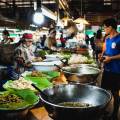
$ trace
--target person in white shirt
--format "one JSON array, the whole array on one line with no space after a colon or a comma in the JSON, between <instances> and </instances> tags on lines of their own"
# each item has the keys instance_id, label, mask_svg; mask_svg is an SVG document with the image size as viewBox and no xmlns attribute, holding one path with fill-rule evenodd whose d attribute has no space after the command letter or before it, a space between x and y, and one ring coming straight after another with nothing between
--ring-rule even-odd
<instances>
[{"instance_id":1,"label":"person in white shirt","mask_svg":"<svg viewBox=\"0 0 120 120\"><path fill-rule=\"evenodd\" d=\"M36 59L35 58L34 54L32 50L33 35L29 33L27 33L23 34L23 37L22 37L20 45L15 49L14 56L14 64L12 68L13 68L11 71L11 78L14 79L16 79L20 77L18 76L26 70L30 69L32 67L31 62L32 64L32 60Z\"/></svg>"}]
</instances>

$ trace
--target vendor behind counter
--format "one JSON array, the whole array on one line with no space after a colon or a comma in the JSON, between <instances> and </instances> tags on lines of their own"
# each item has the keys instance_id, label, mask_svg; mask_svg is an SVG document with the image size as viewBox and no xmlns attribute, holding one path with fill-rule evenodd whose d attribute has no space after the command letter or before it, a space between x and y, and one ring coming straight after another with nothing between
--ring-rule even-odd
<instances>
[{"instance_id":1,"label":"vendor behind counter","mask_svg":"<svg viewBox=\"0 0 120 120\"><path fill-rule=\"evenodd\" d=\"M56 49L56 43L57 45L56 40L56 32L54 28L53 28L49 30L49 34L45 42L45 47L49 49L54 49L52 50Z\"/></svg>"},{"instance_id":2,"label":"vendor behind counter","mask_svg":"<svg viewBox=\"0 0 120 120\"><path fill-rule=\"evenodd\" d=\"M3 84L8 80L12 79L15 80L19 78L21 74L22 73L26 70L30 69L31 67L31 63L33 58L34 60L34 53L32 51L32 45L33 39L31 38L33 38L32 34L26 33L25 35L24 33L20 43L16 45L12 44L1 44L0 47L0 53L1 51L0 58L0 62L2 65L6 65L7 67L7 69L5 71L6 75L1 74L3 75L2 76L0 83L0 87L2 87L2 83Z\"/></svg>"},{"instance_id":3,"label":"vendor behind counter","mask_svg":"<svg viewBox=\"0 0 120 120\"><path fill-rule=\"evenodd\" d=\"M27 70L31 68L32 67L31 63L32 61L35 57L33 52L32 49L33 35L29 33L27 33L23 34L23 37L22 37L20 45L15 49L14 54L13 63L14 61L13 66L9 66L8 73L9 77L12 79L18 79L21 74L22 73Z\"/></svg>"}]
</instances>

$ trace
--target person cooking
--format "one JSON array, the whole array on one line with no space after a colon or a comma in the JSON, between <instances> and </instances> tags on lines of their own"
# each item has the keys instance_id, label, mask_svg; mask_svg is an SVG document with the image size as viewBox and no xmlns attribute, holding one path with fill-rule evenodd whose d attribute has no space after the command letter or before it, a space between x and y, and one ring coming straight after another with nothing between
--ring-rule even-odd
<instances>
[{"instance_id":1,"label":"person cooking","mask_svg":"<svg viewBox=\"0 0 120 120\"><path fill-rule=\"evenodd\" d=\"M10 70L11 79L15 79L19 78L20 74L24 72L25 70L29 70L30 69L32 65L31 64L32 60L36 59L35 58L34 54L32 50L33 35L29 33L25 33L20 41L21 41L20 45L15 49L14 56L14 64L12 68L14 69Z\"/></svg>"},{"instance_id":2,"label":"person cooking","mask_svg":"<svg viewBox=\"0 0 120 120\"><path fill-rule=\"evenodd\" d=\"M117 31L116 28L117 30L117 22L114 18L110 18L103 21L104 28L104 32L105 30L106 35L110 35L106 38L105 48L103 56L100 58L103 59L104 67L104 69L102 79L101 87L108 90L111 90L112 96L113 94L114 102L114 107L113 112L109 119L110 120L118 120L119 103L119 98L120 82L120 35ZM103 58L104 56L104 60Z\"/></svg>"}]
</instances>

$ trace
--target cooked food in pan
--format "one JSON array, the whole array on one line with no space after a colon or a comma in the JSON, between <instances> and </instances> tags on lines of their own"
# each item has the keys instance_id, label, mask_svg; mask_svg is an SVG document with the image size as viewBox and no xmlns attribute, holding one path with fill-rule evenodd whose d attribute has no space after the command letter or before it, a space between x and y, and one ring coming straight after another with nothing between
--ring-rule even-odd
<instances>
[{"instance_id":1,"label":"cooked food in pan","mask_svg":"<svg viewBox=\"0 0 120 120\"><path fill-rule=\"evenodd\" d=\"M75 102L63 102L58 104L61 106L72 107L79 107L83 108L92 107L92 105L88 103Z\"/></svg>"}]
</instances>

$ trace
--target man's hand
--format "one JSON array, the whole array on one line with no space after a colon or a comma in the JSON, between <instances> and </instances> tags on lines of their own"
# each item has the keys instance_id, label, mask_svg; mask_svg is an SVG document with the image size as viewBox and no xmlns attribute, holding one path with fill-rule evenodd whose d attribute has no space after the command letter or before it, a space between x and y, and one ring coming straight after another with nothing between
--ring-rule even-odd
<instances>
[{"instance_id":1,"label":"man's hand","mask_svg":"<svg viewBox=\"0 0 120 120\"><path fill-rule=\"evenodd\" d=\"M103 61L104 63L108 63L112 60L110 56L105 56L105 59Z\"/></svg>"},{"instance_id":2,"label":"man's hand","mask_svg":"<svg viewBox=\"0 0 120 120\"><path fill-rule=\"evenodd\" d=\"M104 58L103 54L99 53L101 54L98 54L98 58L100 62L103 62L105 60L105 56Z\"/></svg>"}]
</instances>

